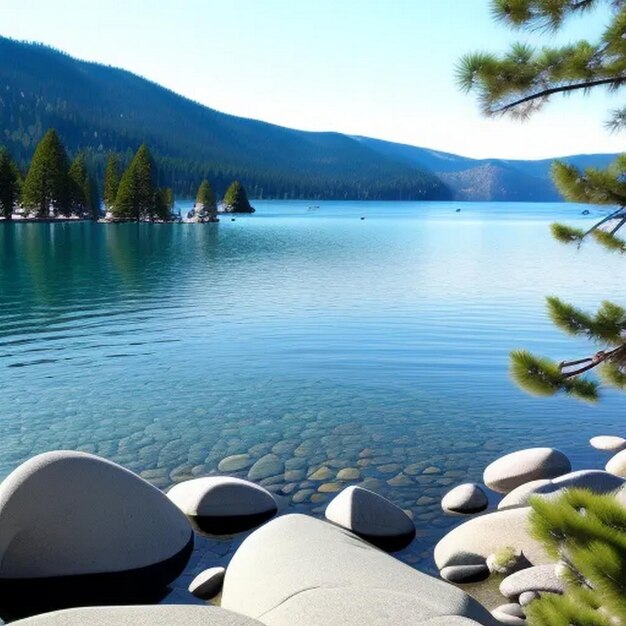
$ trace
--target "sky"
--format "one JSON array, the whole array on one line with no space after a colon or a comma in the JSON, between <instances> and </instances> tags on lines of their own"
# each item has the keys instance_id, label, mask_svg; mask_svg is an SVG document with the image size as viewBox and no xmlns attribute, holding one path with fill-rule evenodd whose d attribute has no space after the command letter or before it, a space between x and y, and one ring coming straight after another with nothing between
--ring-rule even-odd
<instances>
[{"instance_id":1,"label":"sky","mask_svg":"<svg viewBox=\"0 0 626 626\"><path fill-rule=\"evenodd\" d=\"M0 0L0 35L20 40L43 42L77 57L127 69L216 110L300 129L364 135L475 157L542 158L569 154L624 151L625 134L610 134L603 125L611 109L621 106L623 95L603 92L556 98L528 122L482 118L474 96L461 93L454 82L454 65L463 54L473 51L504 51L512 41L564 43L582 38L595 39L610 16L605 8L571 22L557 38L513 31L491 20L488 0L106 0Z\"/></svg>"}]
</instances>

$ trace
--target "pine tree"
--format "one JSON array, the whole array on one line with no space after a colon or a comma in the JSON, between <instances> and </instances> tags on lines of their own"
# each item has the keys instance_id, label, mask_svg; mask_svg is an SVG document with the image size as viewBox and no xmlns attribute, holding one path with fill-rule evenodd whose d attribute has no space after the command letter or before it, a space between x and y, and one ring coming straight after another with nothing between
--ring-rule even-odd
<instances>
[{"instance_id":1,"label":"pine tree","mask_svg":"<svg viewBox=\"0 0 626 626\"><path fill-rule=\"evenodd\" d=\"M108 157L104 178L104 189L103 194L104 198L104 202L106 209L111 209L114 205L120 181L119 166L119 160L117 155L111 152Z\"/></svg>"},{"instance_id":2,"label":"pine tree","mask_svg":"<svg viewBox=\"0 0 626 626\"><path fill-rule=\"evenodd\" d=\"M171 214L173 209L174 201L173 193L171 188L160 188L155 190L154 195L154 216L158 219L164 221L169 221L171 218Z\"/></svg>"},{"instance_id":3,"label":"pine tree","mask_svg":"<svg viewBox=\"0 0 626 626\"><path fill-rule=\"evenodd\" d=\"M51 208L57 214L69 215L71 211L69 198L70 194L70 187L68 175L69 163L65 150L55 130L50 128L37 145L22 189L22 204L26 209L34 211L39 218L47 218Z\"/></svg>"},{"instance_id":4,"label":"pine tree","mask_svg":"<svg viewBox=\"0 0 626 626\"><path fill-rule=\"evenodd\" d=\"M204 179L201 183L197 191L195 205L194 209L198 217L202 220L217 221L217 207L214 192L208 180Z\"/></svg>"},{"instance_id":5,"label":"pine tree","mask_svg":"<svg viewBox=\"0 0 626 626\"><path fill-rule=\"evenodd\" d=\"M557 498L531 498L532 511L529 518L532 534L543 543L547 553L561 564L565 579L565 591L563 595L545 594L525 607L530 626L613 626L626 623L626 506L613 494L596 494L589 491L570 489Z\"/></svg>"},{"instance_id":6,"label":"pine tree","mask_svg":"<svg viewBox=\"0 0 626 626\"><path fill-rule=\"evenodd\" d=\"M19 199L19 178L18 171L9 154L5 149L0 149L0 217L10 220L14 209Z\"/></svg>"},{"instance_id":7,"label":"pine tree","mask_svg":"<svg viewBox=\"0 0 626 626\"><path fill-rule=\"evenodd\" d=\"M251 213L255 211L250 204L245 190L239 181L235 181L228 187L223 200L225 212L246 213Z\"/></svg>"},{"instance_id":8,"label":"pine tree","mask_svg":"<svg viewBox=\"0 0 626 626\"><path fill-rule=\"evenodd\" d=\"M86 182L87 211L92 220L96 220L100 218L100 196L97 182L95 178L88 174Z\"/></svg>"},{"instance_id":9,"label":"pine tree","mask_svg":"<svg viewBox=\"0 0 626 626\"><path fill-rule=\"evenodd\" d=\"M84 152L80 152L75 158L69 169L69 175L70 191L69 196L71 212L77 215L83 216L87 213L88 197L88 191L87 187L88 175Z\"/></svg>"},{"instance_id":10,"label":"pine tree","mask_svg":"<svg viewBox=\"0 0 626 626\"><path fill-rule=\"evenodd\" d=\"M493 14L497 20L517 28L558 30L567 19L602 4L608 4L614 12L599 41L593 43L582 41L559 47L534 48L525 44L514 43L509 52L501 56L482 52L465 55L457 67L458 83L463 90L477 92L483 113L488 116L508 115L524 120L539 110L555 95L578 91L585 93L602 86L614 91L626 84L626 5L610 0L492 0ZM549 297L548 310L556 325L569 334L585 336L601 348L592 355L558 363L522 350L511 352L511 374L520 386L531 393L548 396L560 392L592 402L598 398L599 383L579 376L596 368L605 382L626 391L626 309L605 301L595 314L589 314L555 297ZM626 155L622 155L606 170L590 168L582 172L567 163L556 161L552 167L552 177L562 195L569 201L618 206L586 231L559 224L552 224L552 234L559 242L580 244L590 237L610 251L626 253L626 241L616 235L626 223ZM607 125L613 131L626 128L626 107L613 111Z\"/></svg>"},{"instance_id":11,"label":"pine tree","mask_svg":"<svg viewBox=\"0 0 626 626\"><path fill-rule=\"evenodd\" d=\"M112 211L115 219L130 219L138 221L142 219L151 219L155 217L155 193L156 189L154 183L155 172L154 164L148 148L145 144L142 144L135 154L131 162L121 178Z\"/></svg>"}]
</instances>

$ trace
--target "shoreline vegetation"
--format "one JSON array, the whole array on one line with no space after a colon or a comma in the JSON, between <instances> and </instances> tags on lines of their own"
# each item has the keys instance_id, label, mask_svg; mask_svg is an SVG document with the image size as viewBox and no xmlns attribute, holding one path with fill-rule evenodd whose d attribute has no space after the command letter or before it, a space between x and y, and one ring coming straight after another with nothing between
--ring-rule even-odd
<instances>
[{"instance_id":1,"label":"shoreline vegetation","mask_svg":"<svg viewBox=\"0 0 626 626\"><path fill-rule=\"evenodd\" d=\"M238 181L232 181L219 205L209 181L205 177L199 185L193 208L184 215L174 212L175 202L173 189L158 186L159 174L147 144L141 145L126 168L122 171L118 154L110 152L104 177L102 195L95 177L88 170L85 153L81 150L71 162L55 129L49 129L37 146L27 170L22 172L6 149L0 147L0 221L22 223L45 222L92 221L102 223L142 222L155 223L200 223L219 222L218 213L251 213L256 210L251 206L243 185Z\"/></svg>"}]
</instances>

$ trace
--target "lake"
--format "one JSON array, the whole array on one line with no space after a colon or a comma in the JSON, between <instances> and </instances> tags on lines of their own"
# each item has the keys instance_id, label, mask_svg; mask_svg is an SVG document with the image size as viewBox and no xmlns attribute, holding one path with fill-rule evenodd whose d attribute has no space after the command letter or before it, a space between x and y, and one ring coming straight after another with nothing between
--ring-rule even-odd
<instances>
[{"instance_id":1,"label":"lake","mask_svg":"<svg viewBox=\"0 0 626 626\"><path fill-rule=\"evenodd\" d=\"M248 453L253 460L273 452L285 471L262 481L281 497L281 508L322 516L326 503L341 486L361 482L413 513L419 536L399 557L431 573L433 543L459 520L442 516L439 497L458 482L480 480L484 466L500 455L525 446L554 445L568 454L576 467L602 467L607 459L588 445L589 436L624 433L624 399L607 389L600 404L588 405L567 398L537 399L524 394L508 379L508 351L521 346L557 359L586 356L592 348L557 331L546 316L543 297L552 293L593 309L603 297L623 302L623 268L616 258L591 243L580 250L553 242L548 227L555 218L585 226L604 213L573 204L285 202L263 201L252 216L222 216L220 224L176 225L63 223L51 224L0 224L0 477L36 453L61 448L89 451L119 462L162 488L185 479L217 472L217 464L228 455ZM238 540L202 540L172 597L180 601L186 581L201 568L225 562ZM338 480L338 470L356 468L359 480ZM307 478L322 467L320 481Z\"/></svg>"}]
</instances>

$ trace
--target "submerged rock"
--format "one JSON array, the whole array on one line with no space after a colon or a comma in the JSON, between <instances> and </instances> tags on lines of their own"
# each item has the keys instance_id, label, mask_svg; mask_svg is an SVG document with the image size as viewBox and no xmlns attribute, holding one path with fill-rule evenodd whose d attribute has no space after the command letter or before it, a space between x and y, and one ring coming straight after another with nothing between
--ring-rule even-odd
<instances>
[{"instance_id":1,"label":"submerged rock","mask_svg":"<svg viewBox=\"0 0 626 626\"><path fill-rule=\"evenodd\" d=\"M223 458L218 465L218 470L222 472L235 472L250 467L253 462L249 454L237 454Z\"/></svg>"},{"instance_id":2,"label":"submerged rock","mask_svg":"<svg viewBox=\"0 0 626 626\"><path fill-rule=\"evenodd\" d=\"M326 519L353 532L376 546L389 551L399 550L407 546L415 536L415 527L412 520L406 515L402 509L376 493L357 486L350 486L337 495L329 504L325 512Z\"/></svg>"},{"instance_id":3,"label":"submerged rock","mask_svg":"<svg viewBox=\"0 0 626 626\"><path fill-rule=\"evenodd\" d=\"M194 479L180 483L171 488L167 496L185 515L189 516L197 529L212 534L229 534L250 529L271 518L278 511L275 499L265 488L245 480L233 477L212 476Z\"/></svg>"},{"instance_id":4,"label":"submerged rock","mask_svg":"<svg viewBox=\"0 0 626 626\"><path fill-rule=\"evenodd\" d=\"M441 507L445 512L454 514L469 515L484 511L488 505L488 500L486 495L482 488L476 483L466 483L457 486L444 495L441 502Z\"/></svg>"},{"instance_id":5,"label":"submerged rock","mask_svg":"<svg viewBox=\"0 0 626 626\"><path fill-rule=\"evenodd\" d=\"M571 471L571 465L569 459L561 452L553 448L532 448L517 451L502 457L491 463L484 471L483 480L486 486L497 492L507 493L519 486L532 480L554 478Z\"/></svg>"},{"instance_id":6,"label":"submerged rock","mask_svg":"<svg viewBox=\"0 0 626 626\"><path fill-rule=\"evenodd\" d=\"M260 480L282 474L284 471L284 465L280 458L276 454L269 453L259 459L253 464L248 473L248 478L251 480Z\"/></svg>"}]
</instances>

